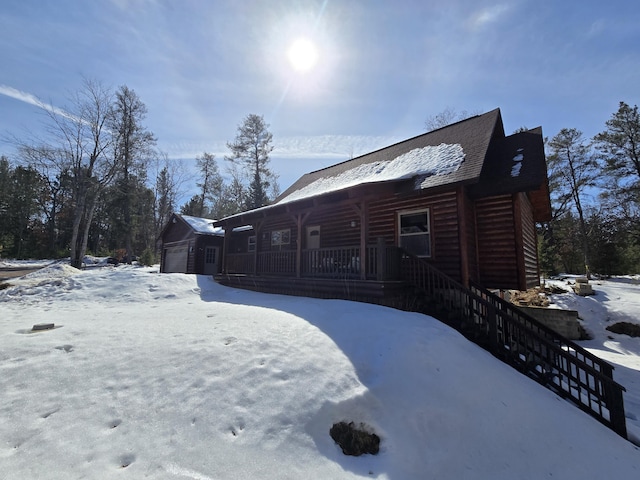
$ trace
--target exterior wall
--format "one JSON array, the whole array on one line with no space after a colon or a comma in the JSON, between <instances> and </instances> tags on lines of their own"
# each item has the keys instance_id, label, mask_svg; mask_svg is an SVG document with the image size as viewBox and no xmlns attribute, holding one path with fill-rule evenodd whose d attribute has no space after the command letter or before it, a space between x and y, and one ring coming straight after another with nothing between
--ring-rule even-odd
<instances>
[{"instance_id":1,"label":"exterior wall","mask_svg":"<svg viewBox=\"0 0 640 480\"><path fill-rule=\"evenodd\" d=\"M303 238L302 249L307 248L306 244L306 226L321 225L320 244L320 248L333 248L349 246L358 246L360 243L360 219L358 214L351 205L342 205L332 208L318 208L312 211L309 216L305 221L302 238ZM352 220L356 222L355 227L351 227Z\"/></svg>"},{"instance_id":2,"label":"exterior wall","mask_svg":"<svg viewBox=\"0 0 640 480\"><path fill-rule=\"evenodd\" d=\"M186 225L181 221L177 219L176 223L171 223L166 229L163 233L162 238L162 243L166 244L186 240L193 238L194 234L193 230Z\"/></svg>"},{"instance_id":3,"label":"exterior wall","mask_svg":"<svg viewBox=\"0 0 640 480\"><path fill-rule=\"evenodd\" d=\"M518 259L516 241L515 215L512 195L502 195L477 200L475 204L480 283L487 288L514 289L519 291L524 286L519 284Z\"/></svg>"},{"instance_id":4,"label":"exterior wall","mask_svg":"<svg viewBox=\"0 0 640 480\"><path fill-rule=\"evenodd\" d=\"M386 193L373 200L346 199L341 202L311 207L299 212L283 213L262 219L255 224L258 251L256 257L236 257L227 265L229 273L252 273L256 271L252 265L257 264L258 271L284 275L297 275L301 267L297 265L298 241L302 252L306 249L306 227L320 225L320 249L360 248L364 245L375 246L381 238L386 245L398 245L398 212L429 209L431 254L426 260L447 275L465 285L471 280L489 288L523 290L538 283L536 232L531 203L526 194L503 195L475 200L468 197L465 187L459 186L452 190L401 196ZM228 244L228 254L247 253L248 237L255 232L233 232ZM271 232L290 229L290 240L287 245L271 246ZM282 255L268 256L272 252L282 252ZM372 259L366 258L368 267Z\"/></svg>"},{"instance_id":5,"label":"exterior wall","mask_svg":"<svg viewBox=\"0 0 640 480\"><path fill-rule=\"evenodd\" d=\"M528 196L524 193L519 193L519 203L521 215L522 237L523 266L524 268L525 284L527 288L531 288L540 284L540 280L537 247L537 235L533 213L533 208Z\"/></svg>"},{"instance_id":6,"label":"exterior wall","mask_svg":"<svg viewBox=\"0 0 640 480\"><path fill-rule=\"evenodd\" d=\"M257 242L259 252L267 252L277 250L283 251L296 250L297 246L297 226L293 218L288 215L280 215L282 216L273 217L266 219L257 233ZM277 246L271 246L271 234L273 231L286 230L286 229L290 230L290 240L288 244Z\"/></svg>"},{"instance_id":7,"label":"exterior wall","mask_svg":"<svg viewBox=\"0 0 640 480\"><path fill-rule=\"evenodd\" d=\"M188 269L187 273L204 274L205 260L205 251L207 246L214 246L219 248L218 252L219 256L218 261L218 271L221 267L221 258L223 246L223 237L211 235L204 235L200 234L195 236L193 252L190 252L188 259Z\"/></svg>"},{"instance_id":8,"label":"exterior wall","mask_svg":"<svg viewBox=\"0 0 640 480\"><path fill-rule=\"evenodd\" d=\"M371 203L369 210L369 243L375 243L377 238L384 238L388 244L397 245L397 213L401 211L428 208L430 212L432 255L427 260L444 273L459 281L463 281L461 263L460 236L457 196L456 190L446 192L399 198L395 197L384 199Z\"/></svg>"}]
</instances>

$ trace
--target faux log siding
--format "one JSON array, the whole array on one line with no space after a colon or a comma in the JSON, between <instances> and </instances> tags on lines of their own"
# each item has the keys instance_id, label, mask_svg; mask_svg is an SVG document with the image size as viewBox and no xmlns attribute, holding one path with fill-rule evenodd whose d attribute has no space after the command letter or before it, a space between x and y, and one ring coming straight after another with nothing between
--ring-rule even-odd
<instances>
[{"instance_id":1,"label":"faux log siding","mask_svg":"<svg viewBox=\"0 0 640 480\"><path fill-rule=\"evenodd\" d=\"M519 289L518 274L518 267L513 202L511 194L478 200L476 204L476 223L478 243L478 254L481 283L487 288Z\"/></svg>"},{"instance_id":2,"label":"faux log siding","mask_svg":"<svg viewBox=\"0 0 640 480\"><path fill-rule=\"evenodd\" d=\"M371 203L369 217L369 236L368 243L375 243L378 238L383 237L388 244L397 244L397 213L401 211L408 211L429 208L430 212L432 252L432 256L429 260L434 266L453 278L461 281L460 245L456 191L406 198L389 198Z\"/></svg>"},{"instance_id":3,"label":"faux log siding","mask_svg":"<svg viewBox=\"0 0 640 480\"><path fill-rule=\"evenodd\" d=\"M522 216L521 222L522 224L522 230L524 262L526 281L526 287L530 288L540 284L537 249L537 236L533 214L533 207L526 193L520 193L520 200Z\"/></svg>"},{"instance_id":4,"label":"faux log siding","mask_svg":"<svg viewBox=\"0 0 640 480\"><path fill-rule=\"evenodd\" d=\"M320 248L333 248L349 246L360 246L360 217L353 207L347 205L343 205L332 208L317 209L311 213L305 222L303 233L303 242L302 247L306 249L306 226L320 226ZM356 221L356 227L351 227L351 221Z\"/></svg>"},{"instance_id":5,"label":"faux log siding","mask_svg":"<svg viewBox=\"0 0 640 480\"><path fill-rule=\"evenodd\" d=\"M465 205L464 214L466 225L467 248L468 252L468 268L469 278L475 282L480 282L477 246L476 226L475 205L471 200L465 197L464 203Z\"/></svg>"}]
</instances>

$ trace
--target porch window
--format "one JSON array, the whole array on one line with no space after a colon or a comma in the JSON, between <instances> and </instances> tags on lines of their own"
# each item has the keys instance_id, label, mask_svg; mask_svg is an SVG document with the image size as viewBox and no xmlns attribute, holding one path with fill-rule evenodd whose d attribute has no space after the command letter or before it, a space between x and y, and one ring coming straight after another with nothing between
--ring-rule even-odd
<instances>
[{"instance_id":1,"label":"porch window","mask_svg":"<svg viewBox=\"0 0 640 480\"><path fill-rule=\"evenodd\" d=\"M420 257L431 257L431 251L429 209L406 212L398 212L399 238L399 246L412 253Z\"/></svg>"},{"instance_id":2,"label":"porch window","mask_svg":"<svg viewBox=\"0 0 640 480\"><path fill-rule=\"evenodd\" d=\"M256 250L256 236L254 235L248 237L248 244L247 251L250 252L255 252Z\"/></svg>"},{"instance_id":3,"label":"porch window","mask_svg":"<svg viewBox=\"0 0 640 480\"><path fill-rule=\"evenodd\" d=\"M279 230L271 232L271 246L279 246L288 245L290 242L290 228L285 230Z\"/></svg>"}]
</instances>

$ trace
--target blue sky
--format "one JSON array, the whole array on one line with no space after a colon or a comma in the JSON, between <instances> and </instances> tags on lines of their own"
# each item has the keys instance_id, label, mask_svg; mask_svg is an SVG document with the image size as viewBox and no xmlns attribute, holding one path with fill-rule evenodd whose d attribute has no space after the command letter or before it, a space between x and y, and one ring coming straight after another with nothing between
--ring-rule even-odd
<instances>
[{"instance_id":1,"label":"blue sky","mask_svg":"<svg viewBox=\"0 0 640 480\"><path fill-rule=\"evenodd\" d=\"M272 168L279 174L282 191L304 173L425 132L425 120L447 108L479 114L500 106L508 134L521 126L542 126L544 134L551 137L564 127L578 128L588 137L604 129L604 122L616 111L619 101L640 105L640 3L627 0L515 0L505 1L463 0L434 1L318 0L209 1L199 0L2 0L0 11L0 153L14 157L14 147L5 140L7 132L20 137L41 130L45 118L32 102L34 97L62 109L69 102L70 94L81 87L83 76L116 88L124 84L135 91L148 108L146 126L158 137L158 147L172 158L193 159L204 151L215 153L220 162L242 119L251 112L264 116L273 134ZM316 45L317 64L305 73L294 70L286 55L294 39L304 36Z\"/></svg>"}]
</instances>

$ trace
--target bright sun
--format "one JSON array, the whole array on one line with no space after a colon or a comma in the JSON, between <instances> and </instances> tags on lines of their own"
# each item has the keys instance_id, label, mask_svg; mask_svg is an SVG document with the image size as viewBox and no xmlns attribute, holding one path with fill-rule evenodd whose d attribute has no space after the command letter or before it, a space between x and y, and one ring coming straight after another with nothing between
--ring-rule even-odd
<instances>
[{"instance_id":1,"label":"bright sun","mask_svg":"<svg viewBox=\"0 0 640 480\"><path fill-rule=\"evenodd\" d=\"M293 69L301 73L309 72L315 65L318 59L318 52L316 47L313 42L306 38L298 38L290 46L287 53L289 61Z\"/></svg>"}]
</instances>

